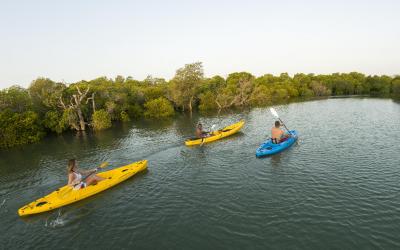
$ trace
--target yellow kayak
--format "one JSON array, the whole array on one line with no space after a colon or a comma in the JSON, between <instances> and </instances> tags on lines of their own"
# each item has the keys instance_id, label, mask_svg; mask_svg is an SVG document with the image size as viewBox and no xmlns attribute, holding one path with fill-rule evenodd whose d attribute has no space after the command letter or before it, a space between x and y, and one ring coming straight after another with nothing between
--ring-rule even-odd
<instances>
[{"instance_id":1,"label":"yellow kayak","mask_svg":"<svg viewBox=\"0 0 400 250\"><path fill-rule=\"evenodd\" d=\"M70 186L67 185L60 188L44 197L39 199L24 206L18 210L18 214L21 216L40 213L52 210L81 200L98 193L124 181L139 172L147 168L147 160L136 162L128 165L111 170L99 173L96 174L106 179L99 182L95 185L90 185L84 188L79 189L75 190Z\"/></svg>"},{"instance_id":2,"label":"yellow kayak","mask_svg":"<svg viewBox=\"0 0 400 250\"><path fill-rule=\"evenodd\" d=\"M199 144L212 142L231 135L236 133L244 126L245 120L238 121L239 122L226 127L220 130L214 131L210 133L210 136L202 139L200 138L189 139L185 141L185 145L188 146L201 145Z\"/></svg>"}]
</instances>

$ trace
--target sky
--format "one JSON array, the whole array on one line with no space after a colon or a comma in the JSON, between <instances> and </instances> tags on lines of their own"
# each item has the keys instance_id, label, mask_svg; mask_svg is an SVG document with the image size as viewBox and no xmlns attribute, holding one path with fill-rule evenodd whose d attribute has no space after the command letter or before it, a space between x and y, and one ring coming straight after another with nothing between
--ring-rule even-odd
<instances>
[{"instance_id":1,"label":"sky","mask_svg":"<svg viewBox=\"0 0 400 250\"><path fill-rule=\"evenodd\" d=\"M230 72L247 71L257 76L268 73L277 74L287 72L292 75L299 72L321 74L356 71L368 74L400 75L400 1L378 0L292 1L220 0L123 1L81 0L38 0L32 1L0 0L0 89L16 84L26 87L37 77L48 77L55 81L74 82L84 79L89 80L101 76L114 77L118 75L129 76L142 81L147 75L171 79L177 70L186 64L199 61L203 62L205 76L220 75L226 77Z\"/></svg>"}]
</instances>

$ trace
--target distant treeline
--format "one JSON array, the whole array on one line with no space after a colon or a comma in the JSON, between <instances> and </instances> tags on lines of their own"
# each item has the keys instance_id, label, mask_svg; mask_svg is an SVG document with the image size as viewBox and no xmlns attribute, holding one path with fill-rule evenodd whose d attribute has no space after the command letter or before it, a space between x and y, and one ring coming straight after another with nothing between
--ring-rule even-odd
<instances>
[{"instance_id":1,"label":"distant treeline","mask_svg":"<svg viewBox=\"0 0 400 250\"><path fill-rule=\"evenodd\" d=\"M336 73L327 75L297 74L292 77L285 73L276 76L269 74L258 77L246 72L236 72L228 75L226 79L220 76L215 76L208 78L204 77L202 63L188 64L177 70L175 75L170 81L160 78L147 77L144 81L139 81L129 77L118 76L114 79L102 77L89 81L84 81L68 84L53 81L47 78L39 78L33 81L27 89L18 86L14 86L0 91L0 149L38 141L47 134L52 133L59 134L67 130L83 131L89 128L99 130L111 127L113 121L127 121L144 117L154 119L162 119L173 116L177 112L190 112L194 110L207 111L243 107L263 106L300 97L306 98L318 96L345 95L400 96L400 77L382 76L367 76L361 73L354 72L348 73Z\"/></svg>"}]
</instances>

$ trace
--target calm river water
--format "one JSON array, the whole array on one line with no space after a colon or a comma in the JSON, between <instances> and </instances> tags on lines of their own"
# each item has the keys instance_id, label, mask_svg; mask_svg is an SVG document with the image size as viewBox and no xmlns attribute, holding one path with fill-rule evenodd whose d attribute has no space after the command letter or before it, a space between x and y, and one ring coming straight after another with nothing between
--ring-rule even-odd
<instances>
[{"instance_id":1,"label":"calm river water","mask_svg":"<svg viewBox=\"0 0 400 250\"><path fill-rule=\"evenodd\" d=\"M72 134L48 138L37 144L0 152L0 249L94 249L284 249L343 249L400 248L400 104L389 99L350 98L346 99L331 99L284 105L275 107L290 129L297 129L301 138L292 148L276 156L260 159L255 158L255 150L267 136L274 120L266 107L249 111L208 117L196 116L180 116L172 121L163 123L135 122L123 124L98 134L79 137ZM21 219L17 214L18 208L66 183L66 163L69 158L77 158L81 167L94 167L107 159L113 167L144 159L149 161L148 170L111 189L78 203L50 212ZM244 118L247 123L240 134L200 147L189 148L183 145L184 139L190 136L196 123L200 120L207 128L216 123L219 128L235 122Z\"/></svg>"}]
</instances>

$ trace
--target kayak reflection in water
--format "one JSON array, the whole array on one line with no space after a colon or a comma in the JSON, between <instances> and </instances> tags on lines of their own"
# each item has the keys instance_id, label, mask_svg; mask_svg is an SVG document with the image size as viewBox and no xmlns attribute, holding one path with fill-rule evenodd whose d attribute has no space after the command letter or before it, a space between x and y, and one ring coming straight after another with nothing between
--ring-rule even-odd
<instances>
[{"instance_id":1,"label":"kayak reflection in water","mask_svg":"<svg viewBox=\"0 0 400 250\"><path fill-rule=\"evenodd\" d=\"M282 126L279 121L275 121L275 125L271 130L271 138L272 142L276 144L286 141L290 136L289 134L285 134L285 133L280 127Z\"/></svg>"},{"instance_id":2,"label":"kayak reflection in water","mask_svg":"<svg viewBox=\"0 0 400 250\"><path fill-rule=\"evenodd\" d=\"M196 130L196 134L197 138L205 138L210 136L210 132L207 132L203 131L203 128L201 123L200 122L197 126Z\"/></svg>"},{"instance_id":3,"label":"kayak reflection in water","mask_svg":"<svg viewBox=\"0 0 400 250\"><path fill-rule=\"evenodd\" d=\"M72 186L74 189L78 189L83 188L89 185L94 185L103 180L105 179L93 173L97 172L97 169L94 169L86 171L78 170L77 168L77 164L75 159L70 159L68 162L67 173L68 171L68 185ZM83 175L87 176L83 178Z\"/></svg>"}]
</instances>

